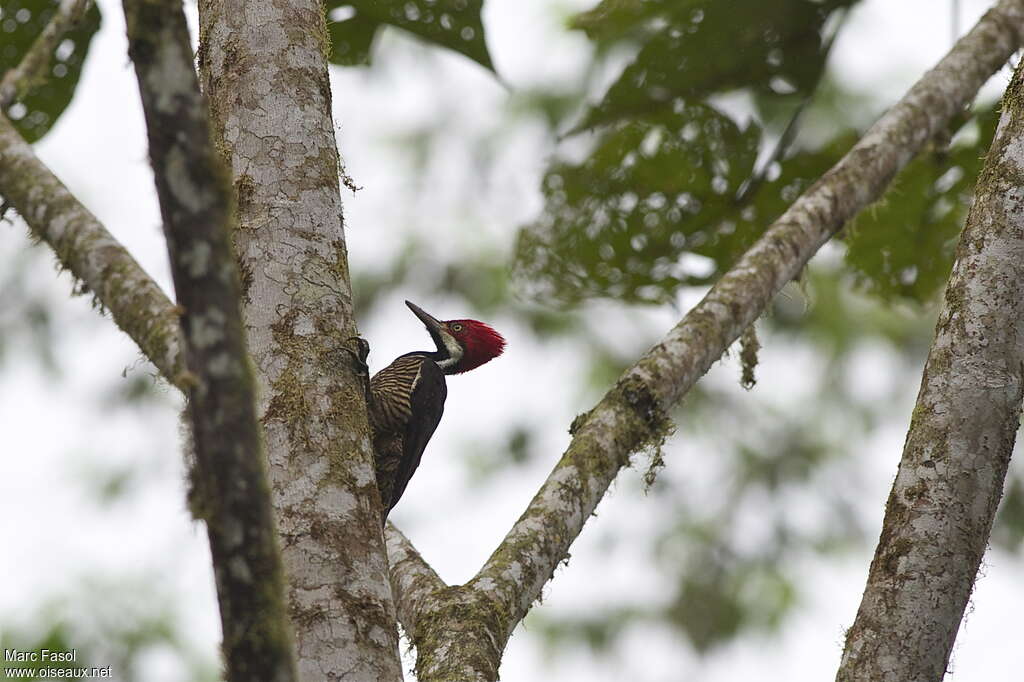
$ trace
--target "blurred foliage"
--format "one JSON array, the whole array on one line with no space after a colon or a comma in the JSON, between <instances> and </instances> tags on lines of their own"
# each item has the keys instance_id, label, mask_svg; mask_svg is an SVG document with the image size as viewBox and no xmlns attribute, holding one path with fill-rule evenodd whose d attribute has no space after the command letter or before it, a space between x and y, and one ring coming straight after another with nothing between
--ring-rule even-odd
<instances>
[{"instance_id":1,"label":"blurred foliage","mask_svg":"<svg viewBox=\"0 0 1024 682\"><path fill-rule=\"evenodd\" d=\"M931 299L944 285L951 270L959 234L972 200L974 186L984 160L984 153L993 138L999 115L997 104L991 103L978 109L968 126L972 134L962 136L947 147L940 147L918 156L894 179L882 201L860 214L846 231L847 263L857 275L859 284L869 291L887 299L903 298L921 302Z\"/></svg>"},{"instance_id":2,"label":"blurred foliage","mask_svg":"<svg viewBox=\"0 0 1024 682\"><path fill-rule=\"evenodd\" d=\"M569 302L578 297L599 295L644 302L665 302L681 285L707 282L708 274L688 271L679 259L684 251L712 258L741 253L749 240L749 231L737 231L734 197L753 170L761 131L755 124L741 128L722 113L707 105L689 105L677 112L665 112L649 118L617 125L601 136L589 157L581 164L556 163L548 170L543 183L546 205L540 221L521 233L516 253L523 283L540 272L533 284L550 289L530 292L541 299Z\"/></svg>"},{"instance_id":3,"label":"blurred foliage","mask_svg":"<svg viewBox=\"0 0 1024 682\"><path fill-rule=\"evenodd\" d=\"M606 0L571 21L593 41L598 57L626 44L639 50L597 105L569 133L577 139L581 130L595 129L582 160L553 159L541 183L546 205L536 220L521 229L515 256L515 274L522 291L544 303L568 306L587 298L606 297L632 303L662 303L675 300L682 287L713 282L811 183L843 156L857 139L856 122L847 111L849 96L824 76L826 57L852 0L731 0L727 2ZM974 133L934 143L930 152L913 161L899 176L882 201L865 212L846 233L848 267L857 274L857 285L886 299L903 299L923 303L932 299L948 275L958 233L971 202L973 186L996 121L995 108L990 105L956 122ZM815 125L811 144L800 136L804 119ZM736 101L724 108L721 96L727 93ZM737 93L748 100L738 107Z\"/></svg>"},{"instance_id":4,"label":"blurred foliage","mask_svg":"<svg viewBox=\"0 0 1024 682\"><path fill-rule=\"evenodd\" d=\"M214 682L220 678L218 662L197 651L187 642L180 622L182 617L171 596L160 590L158 577L122 576L100 579L85 579L77 584L72 596L52 598L36 608L35 613L21 615L19 619L26 623L15 628L7 627L0 633L4 647L27 651L38 651L44 648L59 652L76 651L76 662L49 664L38 662L33 667L70 669L88 666L111 667L112 679L124 682L145 682L153 678L153 656L159 656L164 664L161 668L166 680L169 660L181 675L175 678L195 682Z\"/></svg>"},{"instance_id":5,"label":"blurred foliage","mask_svg":"<svg viewBox=\"0 0 1024 682\"><path fill-rule=\"evenodd\" d=\"M45 369L53 373L58 366L54 350L55 335L52 307L44 292L37 291L31 285L31 274L42 268L49 258L42 248L36 245L25 245L6 253L0 252L2 266L0 270L0 358L1 367L13 349L22 348L29 350ZM0 222L0 228L7 227ZM1 232L0 236L8 236Z\"/></svg>"},{"instance_id":6,"label":"blurred foliage","mask_svg":"<svg viewBox=\"0 0 1024 682\"><path fill-rule=\"evenodd\" d=\"M386 24L405 30L431 43L442 46L464 55L493 72L494 68L487 48L484 28L481 19L483 0L329 0L325 5L329 18L328 28L331 39L330 61L336 64L349 66L369 63L373 44L380 28Z\"/></svg>"},{"instance_id":7,"label":"blurred foliage","mask_svg":"<svg viewBox=\"0 0 1024 682\"><path fill-rule=\"evenodd\" d=\"M1015 460L1016 466L1011 465L1006 484L1004 494L993 529L992 539L995 544L1011 552L1020 553L1024 543L1024 467L1020 466L1021 435L1018 433L1018 443Z\"/></svg>"},{"instance_id":8,"label":"blurred foliage","mask_svg":"<svg viewBox=\"0 0 1024 682\"><path fill-rule=\"evenodd\" d=\"M858 0L604 0L593 9L575 16L570 26L584 31L600 50L624 41L639 46L638 54L609 89L600 103L589 111L577 131L628 117L639 117L677 107L680 100L695 101L714 93L749 87L777 94L811 93L823 71L828 42L821 32L832 11L854 5Z\"/></svg>"},{"instance_id":9,"label":"blurred foliage","mask_svg":"<svg viewBox=\"0 0 1024 682\"><path fill-rule=\"evenodd\" d=\"M776 166L772 179L757 176L754 169L761 140L761 131L754 122L741 129L728 117L708 105L688 105L679 113L660 114L647 120L617 124L601 135L592 154L580 164L556 163L548 170L542 185L546 204L539 220L521 231L516 249L515 275L523 292L548 303L573 304L584 298L603 296L635 303L661 303L673 300L682 286L712 283L802 191L838 160L854 142L853 134L842 134L820 149L799 151Z\"/></svg>"},{"instance_id":10,"label":"blurred foliage","mask_svg":"<svg viewBox=\"0 0 1024 682\"><path fill-rule=\"evenodd\" d=\"M774 299L769 314L764 318L776 335L789 342L809 341L831 367L836 368L856 350L870 344L882 342L886 349L898 355L907 363L920 371L929 346L934 326L934 308L925 315L893 305L883 305L877 300L860 295L853 289L851 280L842 273L820 267L809 267L799 284L791 284Z\"/></svg>"},{"instance_id":11,"label":"blurred foliage","mask_svg":"<svg viewBox=\"0 0 1024 682\"><path fill-rule=\"evenodd\" d=\"M69 31L55 49L51 60L49 77L43 82L30 84L30 89L6 108L5 112L27 142L35 142L49 131L72 99L91 40L99 28L101 16L96 4L91 2L88 11L76 27ZM49 22L59 5L59 0L0 0L0 75L20 63L22 57Z\"/></svg>"}]
</instances>

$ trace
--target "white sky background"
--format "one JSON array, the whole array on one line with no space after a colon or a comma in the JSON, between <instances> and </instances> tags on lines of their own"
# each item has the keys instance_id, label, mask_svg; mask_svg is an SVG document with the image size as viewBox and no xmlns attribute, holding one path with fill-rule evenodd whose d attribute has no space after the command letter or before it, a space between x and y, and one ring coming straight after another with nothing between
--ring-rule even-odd
<instances>
[{"instance_id":1,"label":"white sky background","mask_svg":"<svg viewBox=\"0 0 1024 682\"><path fill-rule=\"evenodd\" d=\"M149 605L177 614L191 647L212 659L220 633L205 533L185 512L174 394L167 391L162 405L95 414L96 386L108 386L137 355L129 341L91 310L85 298L68 300L69 279L54 276L49 255L37 253L32 286L52 299L58 311L58 354L65 377L57 383L25 355L11 354L0 378L0 538L0 626L30 626L42 606L55 600L87 630L97 632L136 610L103 585L146 585ZM395 173L395 164L408 165L408 154L387 139L443 117L451 136L482 134L493 127L506 92L484 70L460 56L433 49L427 61L395 31L389 31L376 57L385 78L357 70L332 69L340 146L350 173L364 190L345 197L349 247L353 271L374 269L394 256L410 230L432 237L436 244L424 257L445 262L444 239L471 240L472 229L487 231L479 243L511 246L516 228L540 209L539 180L549 153L542 131L522 127L508 140L482 197L466 197L474 169L455 144L450 158L434 159L414 202L407 202L409 173ZM446 414L421 469L394 517L449 583L468 580L514 521L565 446L568 421L592 402L578 387L581 362L567 344L536 345L514 323L495 321L511 344L502 359L450 382ZM796 567L809 596L776 636L748 636L701 660L682 639L660 628L633 628L616 656L595 658L585 647L549 660L527 629L516 629L501 669L505 682L554 679L592 682L749 679L789 681L833 679L845 628L853 621L873 547L839 559L812 559ZM137 92L127 57L120 3L101 0L105 24L93 43L75 101L37 151L72 190L165 286L170 287ZM874 93L881 107L895 101L950 45L950 3L939 0L865 0L851 18L833 52L834 73L855 91ZM659 526L661 510L638 492L636 470L624 474L572 550L573 558L545 591L544 609L582 613L625 593L639 599L657 599L660 577L641 552L631 552L631 540ZM533 0L487 0L484 18L496 67L513 89L576 78L585 61L586 40L563 30L564 16L594 3ZM990 551L954 654L951 680L1019 681L1023 663L1018 622L1024 601L1019 559ZM493 480L472 481L460 467L444 467L444 453L482 442L512 412L537 427L540 457ZM372 345L371 366L377 370L396 355L430 342L400 301L409 297L442 317L461 317L464 310L402 290L378 317L360 323ZM863 449L863 514L874 540L904 437L916 385L907 390L905 409ZM640 353L677 319L665 308L632 314L633 331L619 349L628 354ZM791 350L769 346L763 356L757 391L780 392L793 383ZM683 433L665 475L708 477L693 467L715 456L687 443ZM188 679L178 662L156 649L137 678L158 682ZM92 485L121 475L138 484L127 496L105 505L97 500ZM615 304L590 306L595 330L623 320ZM0 226L0 251L14 252L26 242L23 229ZM969 28L990 3L962 0L961 30ZM736 368L726 361L707 380L735 384ZM1006 81L1006 69L987 90L994 96ZM881 372L866 358L866 373ZM101 585L85 590L85 578ZM603 539L619 538L612 550Z\"/></svg>"}]
</instances>

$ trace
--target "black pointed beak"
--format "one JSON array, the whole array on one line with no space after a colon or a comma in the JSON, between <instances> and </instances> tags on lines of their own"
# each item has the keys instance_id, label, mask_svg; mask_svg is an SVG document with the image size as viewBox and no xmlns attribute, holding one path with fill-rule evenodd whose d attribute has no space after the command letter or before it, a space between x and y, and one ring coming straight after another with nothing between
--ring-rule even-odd
<instances>
[{"instance_id":1,"label":"black pointed beak","mask_svg":"<svg viewBox=\"0 0 1024 682\"><path fill-rule=\"evenodd\" d=\"M409 308L424 324L433 337L441 332L442 327L441 322L413 303L407 300L404 302Z\"/></svg>"}]
</instances>

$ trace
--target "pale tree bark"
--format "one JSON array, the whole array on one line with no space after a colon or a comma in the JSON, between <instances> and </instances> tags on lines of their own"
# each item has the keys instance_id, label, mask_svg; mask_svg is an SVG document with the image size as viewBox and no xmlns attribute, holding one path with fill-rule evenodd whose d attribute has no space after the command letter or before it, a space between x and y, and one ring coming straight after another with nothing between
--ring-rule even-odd
<instances>
[{"instance_id":1,"label":"pale tree bark","mask_svg":"<svg viewBox=\"0 0 1024 682\"><path fill-rule=\"evenodd\" d=\"M181 320L189 378L187 400L194 452L192 510L206 522L221 615L226 678L234 682L291 682L297 679L292 640L284 598L282 570L261 438L255 411L255 391L240 311L240 282L230 242L233 200L227 173L212 144L205 105L193 65L189 33L180 0L124 0L130 56L134 64L145 114L151 158L178 303L184 308Z\"/></svg>"},{"instance_id":2,"label":"pale tree bark","mask_svg":"<svg viewBox=\"0 0 1024 682\"><path fill-rule=\"evenodd\" d=\"M891 109L865 135L843 159L810 188L715 285L702 301L658 344L628 370L595 408L575 420L569 447L529 506L478 574L466 586L424 588L431 581L405 574L418 566L406 551L393 567L392 580L400 606L408 601L402 591L415 585L420 595L415 608L400 608L399 615L417 647L417 678L422 682L449 680L495 680L507 639L534 602L616 476L633 452L646 446L657 447L668 426L667 413L767 306L776 293L799 273L813 254L862 208L879 198L893 176L971 101L980 87L1018 48L1024 35L1024 1L1003 0ZM389 536L389 547L401 547L400 539Z\"/></svg>"},{"instance_id":3,"label":"pale tree bark","mask_svg":"<svg viewBox=\"0 0 1024 682\"><path fill-rule=\"evenodd\" d=\"M927 362L898 473L889 496L880 537L855 622L848 631L837 682L941 681L988 541L1018 429L1024 388L1024 102L1024 70L1019 65L1005 96L998 128L975 189L975 199L964 229Z\"/></svg>"},{"instance_id":4,"label":"pale tree bark","mask_svg":"<svg viewBox=\"0 0 1024 682\"><path fill-rule=\"evenodd\" d=\"M259 414L264 427L301 677L313 680L401 680L397 633L383 541L364 394L353 353L354 322L339 187L340 164L334 134L326 56L330 49L322 3L317 0L200 0L200 68L216 136L231 170L239 212L234 244L243 275L243 311L260 387Z\"/></svg>"}]
</instances>

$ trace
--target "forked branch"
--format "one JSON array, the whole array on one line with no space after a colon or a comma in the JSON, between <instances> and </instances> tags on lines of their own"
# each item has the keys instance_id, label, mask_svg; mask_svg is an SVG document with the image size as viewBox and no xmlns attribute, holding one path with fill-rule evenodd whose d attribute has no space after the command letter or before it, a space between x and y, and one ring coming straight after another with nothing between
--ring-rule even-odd
<instances>
[{"instance_id":1,"label":"forked branch","mask_svg":"<svg viewBox=\"0 0 1024 682\"><path fill-rule=\"evenodd\" d=\"M525 616L623 465L634 451L660 438L670 409L764 310L778 291L798 274L812 256L857 212L879 198L893 177L974 98L979 88L1020 47L1024 30L1024 0L1001 0L962 40L862 137L852 150L789 208L666 337L629 369L598 405L573 426L574 439L524 513L474 579L462 589L466 602L489 607L461 611L460 618L476 618L477 629L488 631L488 637L467 638L444 619L431 622L432 633L421 623L402 623L416 634L417 654L430 665L417 665L420 682L445 679L432 673L438 669L451 676L453 668L435 665L441 655L455 663L460 680L492 680L498 657L516 624ZM499 641L499 647L487 646L488 640ZM393 587L400 590L404 582L396 580Z\"/></svg>"}]
</instances>

